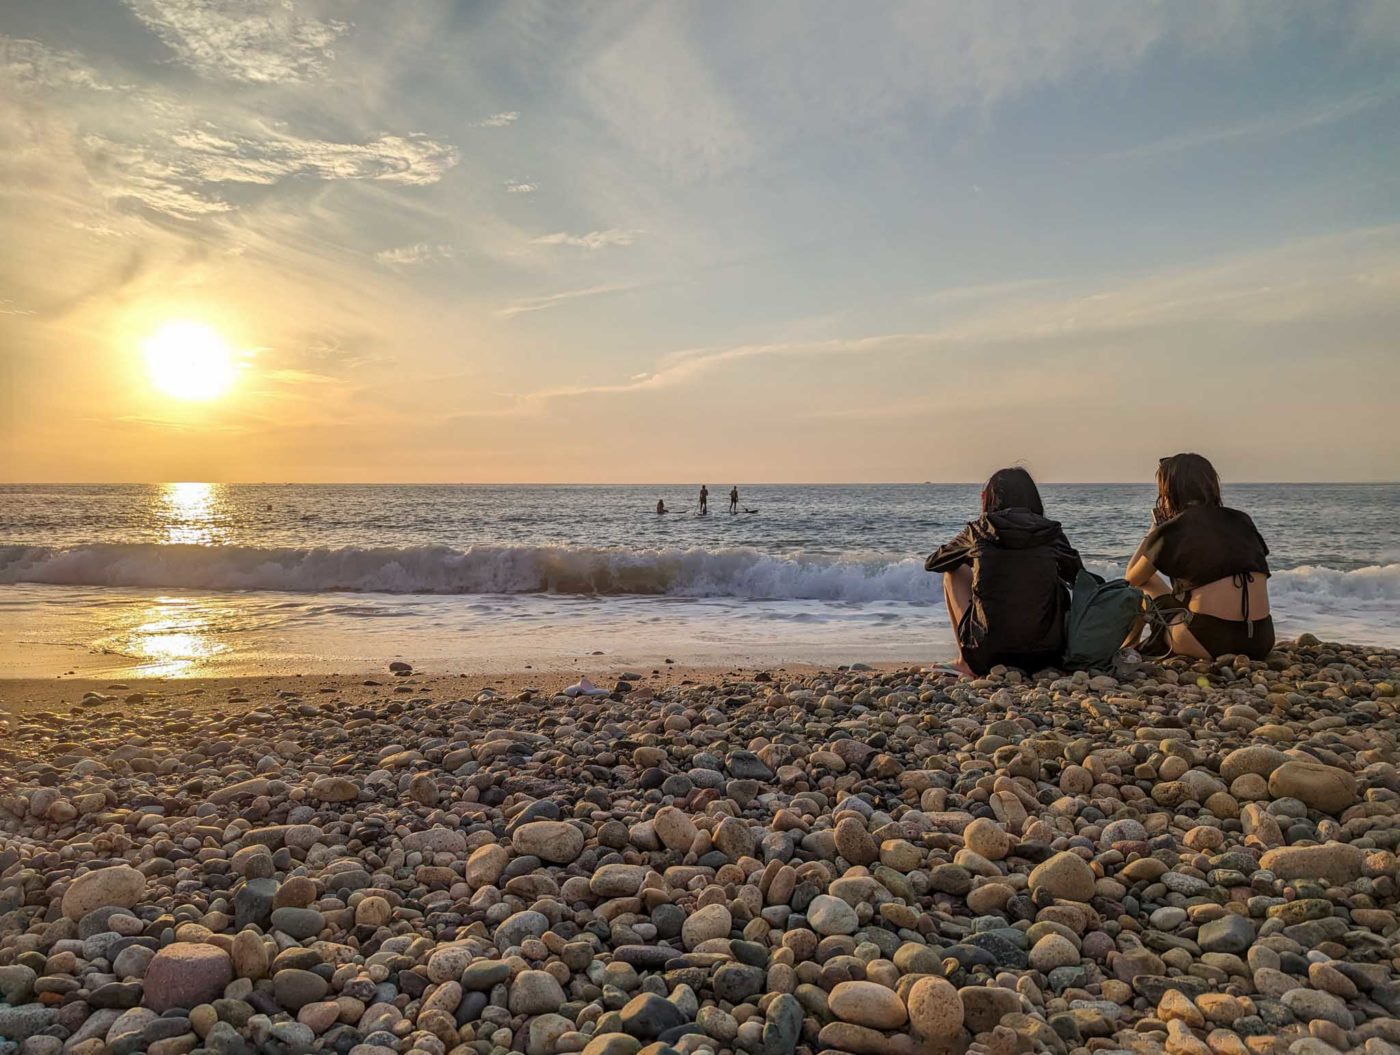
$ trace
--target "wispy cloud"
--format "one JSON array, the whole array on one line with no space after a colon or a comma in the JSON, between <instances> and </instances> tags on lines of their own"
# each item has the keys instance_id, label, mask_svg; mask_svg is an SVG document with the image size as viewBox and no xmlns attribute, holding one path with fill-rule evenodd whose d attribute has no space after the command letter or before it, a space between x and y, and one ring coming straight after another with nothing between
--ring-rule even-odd
<instances>
[{"instance_id":1,"label":"wispy cloud","mask_svg":"<svg viewBox=\"0 0 1400 1055\"><path fill-rule=\"evenodd\" d=\"M550 309L574 300L627 292L642 288L647 283L636 282L630 283L604 284L518 300L496 312L497 316L512 317L522 314Z\"/></svg>"},{"instance_id":2,"label":"wispy cloud","mask_svg":"<svg viewBox=\"0 0 1400 1055\"><path fill-rule=\"evenodd\" d=\"M510 179L505 182L505 188L508 193L517 194L530 194L535 192L538 188L538 184L533 182L527 182L514 179Z\"/></svg>"},{"instance_id":3,"label":"wispy cloud","mask_svg":"<svg viewBox=\"0 0 1400 1055\"><path fill-rule=\"evenodd\" d=\"M955 306L1007 298L1020 298L1034 291L1043 291L1054 283L1052 279L1034 278L972 284L941 289L929 295L928 301L942 306Z\"/></svg>"},{"instance_id":4,"label":"wispy cloud","mask_svg":"<svg viewBox=\"0 0 1400 1055\"><path fill-rule=\"evenodd\" d=\"M1251 330L1343 318L1400 317L1400 226L1360 230L1326 238L1309 239L1262 251L1110 285L1089 291L1002 306L994 305L942 327L925 331L865 335L813 341L779 341L681 350L662 357L654 368L617 382L543 389L521 396L516 411L525 412L553 399L630 393L679 386L711 371L745 360L768 358L811 358L921 354L999 348L1028 353L1042 342L1084 342L1116 336L1124 338L1205 325Z\"/></svg>"},{"instance_id":5,"label":"wispy cloud","mask_svg":"<svg viewBox=\"0 0 1400 1055\"><path fill-rule=\"evenodd\" d=\"M475 123L473 127L482 128L497 128L509 126L517 121L520 116L520 111L510 111L494 114Z\"/></svg>"},{"instance_id":6,"label":"wispy cloud","mask_svg":"<svg viewBox=\"0 0 1400 1055\"><path fill-rule=\"evenodd\" d=\"M13 300L5 299L0 299L0 315L13 316L31 316L36 314L34 310L21 308L17 306Z\"/></svg>"},{"instance_id":7,"label":"wispy cloud","mask_svg":"<svg viewBox=\"0 0 1400 1055\"><path fill-rule=\"evenodd\" d=\"M451 259L454 254L452 247L445 244L421 242L417 244L391 248L374 253L376 261L384 265L394 267L405 267L424 263Z\"/></svg>"},{"instance_id":8,"label":"wispy cloud","mask_svg":"<svg viewBox=\"0 0 1400 1055\"><path fill-rule=\"evenodd\" d=\"M41 91L68 89L81 89L93 91L110 91L114 86L91 68L79 53L71 50L53 48L34 40L14 38L0 35L0 76L20 90Z\"/></svg>"},{"instance_id":9,"label":"wispy cloud","mask_svg":"<svg viewBox=\"0 0 1400 1055\"><path fill-rule=\"evenodd\" d=\"M201 435L211 432L230 434L244 434L255 431L248 426L212 421L205 417L183 420L147 415L121 415L114 418L91 418L87 420L95 426L102 427L118 423Z\"/></svg>"},{"instance_id":10,"label":"wispy cloud","mask_svg":"<svg viewBox=\"0 0 1400 1055\"><path fill-rule=\"evenodd\" d=\"M576 235L566 232L557 232L532 239L532 244L581 248L589 250L596 250L608 247L623 247L632 245L640 231L616 229L606 229Z\"/></svg>"},{"instance_id":11,"label":"wispy cloud","mask_svg":"<svg viewBox=\"0 0 1400 1055\"><path fill-rule=\"evenodd\" d=\"M285 83L312 80L324 76L333 57L332 44L350 28L347 23L300 15L293 0L126 0L127 7L174 52L179 61L204 77L259 84Z\"/></svg>"},{"instance_id":12,"label":"wispy cloud","mask_svg":"<svg viewBox=\"0 0 1400 1055\"><path fill-rule=\"evenodd\" d=\"M1141 144L1133 147L1100 155L1106 161L1139 160L1192 151L1214 146L1283 138L1349 119L1396 97L1400 92L1400 82L1385 87L1362 92L1315 106L1267 116L1252 120L1198 130Z\"/></svg>"},{"instance_id":13,"label":"wispy cloud","mask_svg":"<svg viewBox=\"0 0 1400 1055\"><path fill-rule=\"evenodd\" d=\"M92 185L110 200L134 201L158 213L186 221L231 212L235 206L220 189L227 185L268 186L299 177L326 181L363 180L420 186L436 182L460 160L456 147L423 134L382 134L360 143L299 135L287 124L247 116L234 109L195 107L183 98L157 87L113 85L76 51L55 49L36 42L0 36L0 83L12 86L24 96L18 103L20 128L45 130L53 145L70 152L85 166ZM120 98L119 120L98 121L95 129L57 127L45 109L45 94L70 90L79 101L88 95L106 100L109 94ZM170 8L190 15L204 6L175 3ZM209 8L211 18L223 17L217 2Z\"/></svg>"},{"instance_id":14,"label":"wispy cloud","mask_svg":"<svg viewBox=\"0 0 1400 1055\"><path fill-rule=\"evenodd\" d=\"M151 209L185 220L229 211L234 207L218 193L219 184L271 185L298 176L329 180L370 180L412 185L433 184L458 161L455 148L421 135L385 135L361 144L304 138L266 128L236 133L207 126L175 129L165 137L137 143L125 143L92 133L81 141L93 168L104 174L112 196L135 199Z\"/></svg>"}]
</instances>

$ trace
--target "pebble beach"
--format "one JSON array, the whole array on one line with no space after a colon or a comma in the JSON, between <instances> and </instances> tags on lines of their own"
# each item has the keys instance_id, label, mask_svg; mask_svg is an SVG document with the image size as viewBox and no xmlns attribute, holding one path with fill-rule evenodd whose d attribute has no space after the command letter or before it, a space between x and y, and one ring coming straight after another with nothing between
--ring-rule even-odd
<instances>
[{"instance_id":1,"label":"pebble beach","mask_svg":"<svg viewBox=\"0 0 1400 1055\"><path fill-rule=\"evenodd\" d=\"M619 670L600 697L572 698L528 676L492 687L397 668L368 679L309 677L232 685L51 683L38 703L0 684L0 1053L101 1055L281 1052L453 1055L720 1055L1157 1052L1179 1055L1400 1054L1397 846L1400 842L1399 654L1302 637L1262 661L1168 662L1103 675L998 671L972 682L914 668L717 672L701 677Z\"/></svg>"}]
</instances>

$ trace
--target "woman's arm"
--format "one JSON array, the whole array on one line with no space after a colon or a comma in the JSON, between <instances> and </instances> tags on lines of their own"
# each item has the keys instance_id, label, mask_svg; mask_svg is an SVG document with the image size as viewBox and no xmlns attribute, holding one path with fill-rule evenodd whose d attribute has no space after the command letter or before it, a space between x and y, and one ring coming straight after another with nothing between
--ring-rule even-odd
<instances>
[{"instance_id":1,"label":"woman's arm","mask_svg":"<svg viewBox=\"0 0 1400 1055\"><path fill-rule=\"evenodd\" d=\"M925 568L927 572L947 573L965 564L970 564L972 546L971 527L967 526L954 539L940 548L926 559Z\"/></svg>"},{"instance_id":2,"label":"woman's arm","mask_svg":"<svg viewBox=\"0 0 1400 1055\"><path fill-rule=\"evenodd\" d=\"M1144 553L1149 538L1145 538L1129 560L1124 577L1129 584L1141 589L1157 575L1157 569L1150 559Z\"/></svg>"},{"instance_id":3,"label":"woman's arm","mask_svg":"<svg viewBox=\"0 0 1400 1055\"><path fill-rule=\"evenodd\" d=\"M1069 544L1067 540L1062 538L1055 552L1057 573L1061 580L1073 587L1079 572L1084 566L1079 553Z\"/></svg>"}]
</instances>

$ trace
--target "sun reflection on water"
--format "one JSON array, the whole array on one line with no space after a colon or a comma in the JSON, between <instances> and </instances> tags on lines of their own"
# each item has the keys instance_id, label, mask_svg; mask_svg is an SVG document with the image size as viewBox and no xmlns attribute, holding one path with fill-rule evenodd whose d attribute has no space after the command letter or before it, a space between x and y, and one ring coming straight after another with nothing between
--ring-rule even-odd
<instances>
[{"instance_id":1,"label":"sun reflection on water","mask_svg":"<svg viewBox=\"0 0 1400 1055\"><path fill-rule=\"evenodd\" d=\"M201 673L213 659L230 650L228 645L220 642L215 635L227 629L216 604L211 606L209 599L162 596L133 611L130 624L120 629L103 643L104 650L127 656L139 662L138 671L142 676L161 677L184 677Z\"/></svg>"},{"instance_id":2,"label":"sun reflection on water","mask_svg":"<svg viewBox=\"0 0 1400 1055\"><path fill-rule=\"evenodd\" d=\"M162 484L157 512L164 522L163 543L210 545L226 541L227 532L222 522L224 498L222 485L196 482Z\"/></svg>"}]
</instances>

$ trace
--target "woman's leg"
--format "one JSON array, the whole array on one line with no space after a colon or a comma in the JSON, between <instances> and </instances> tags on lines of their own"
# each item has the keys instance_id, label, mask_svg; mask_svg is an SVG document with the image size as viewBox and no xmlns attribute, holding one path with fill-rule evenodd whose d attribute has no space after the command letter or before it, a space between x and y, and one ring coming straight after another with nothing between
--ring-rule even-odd
<instances>
[{"instance_id":1,"label":"woman's leg","mask_svg":"<svg viewBox=\"0 0 1400 1055\"><path fill-rule=\"evenodd\" d=\"M1153 600L1171 593L1171 586L1161 574L1154 574L1150 580L1141 587L1147 598ZM1139 617L1133 624L1121 647L1135 649L1140 647L1146 622L1145 617Z\"/></svg>"},{"instance_id":2,"label":"woman's leg","mask_svg":"<svg viewBox=\"0 0 1400 1055\"><path fill-rule=\"evenodd\" d=\"M971 605L973 576L971 568L964 565L944 574L943 579L944 594L954 639L959 649L959 659L955 666L968 676L973 676L973 672L967 665L962 656L960 643L958 639L958 630L964 615Z\"/></svg>"},{"instance_id":3,"label":"woman's leg","mask_svg":"<svg viewBox=\"0 0 1400 1055\"><path fill-rule=\"evenodd\" d=\"M1171 654L1193 658L1212 659L1212 655L1192 634L1186 622L1174 622L1166 629L1166 641L1170 648ZM1157 574L1143 586L1144 593L1152 600L1172 595L1171 587L1160 574Z\"/></svg>"}]
</instances>

